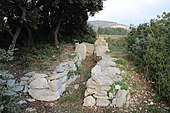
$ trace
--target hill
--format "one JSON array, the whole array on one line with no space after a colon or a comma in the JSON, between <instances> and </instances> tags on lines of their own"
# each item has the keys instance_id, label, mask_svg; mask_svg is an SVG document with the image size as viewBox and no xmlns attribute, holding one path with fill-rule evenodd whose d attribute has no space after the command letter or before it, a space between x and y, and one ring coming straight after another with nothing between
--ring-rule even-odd
<instances>
[{"instance_id":1,"label":"hill","mask_svg":"<svg viewBox=\"0 0 170 113\"><path fill-rule=\"evenodd\" d=\"M93 26L94 30L97 31L98 27L102 28L106 28L110 27L115 28L123 28L128 30L129 28L129 26L128 25L124 25L116 22L104 21L100 20L97 20L93 21L88 21L89 24Z\"/></svg>"}]
</instances>

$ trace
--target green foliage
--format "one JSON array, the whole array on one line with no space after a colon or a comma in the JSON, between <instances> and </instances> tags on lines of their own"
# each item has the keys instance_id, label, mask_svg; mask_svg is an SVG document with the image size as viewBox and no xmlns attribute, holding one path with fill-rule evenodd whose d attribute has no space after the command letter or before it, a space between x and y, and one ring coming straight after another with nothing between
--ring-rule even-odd
<instances>
[{"instance_id":1,"label":"green foliage","mask_svg":"<svg viewBox=\"0 0 170 113\"><path fill-rule=\"evenodd\" d=\"M79 101L80 99L78 96L74 95L66 95L62 97L59 101L60 103L64 103L69 102L70 103Z\"/></svg>"},{"instance_id":2,"label":"green foliage","mask_svg":"<svg viewBox=\"0 0 170 113\"><path fill-rule=\"evenodd\" d=\"M4 93L4 91L5 93L7 89L5 85L1 85L0 88L1 92L0 90L0 113L17 113L21 112L19 106L18 107L17 103L21 98L17 96L16 96L11 97L3 95Z\"/></svg>"},{"instance_id":3,"label":"green foliage","mask_svg":"<svg viewBox=\"0 0 170 113\"><path fill-rule=\"evenodd\" d=\"M4 49L0 49L0 61L3 62L7 62L12 60L13 58L13 51L7 50L6 52Z\"/></svg>"},{"instance_id":4,"label":"green foliage","mask_svg":"<svg viewBox=\"0 0 170 113\"><path fill-rule=\"evenodd\" d=\"M117 85L121 86L121 90L128 90L128 86L125 82L121 81L119 81L114 83L109 87L111 87L109 91L109 92L113 92L115 89L116 84Z\"/></svg>"},{"instance_id":5,"label":"green foliage","mask_svg":"<svg viewBox=\"0 0 170 113\"><path fill-rule=\"evenodd\" d=\"M115 62L118 64L122 64L123 65L128 64L128 61L126 59L122 58L118 58Z\"/></svg>"},{"instance_id":6,"label":"green foliage","mask_svg":"<svg viewBox=\"0 0 170 113\"><path fill-rule=\"evenodd\" d=\"M141 24L136 28L132 27L127 39L129 53L130 57L134 60L135 65L139 68L144 71L145 75L148 75L150 78L155 84L155 88L160 97L164 98L167 102L170 102L170 53L170 29L170 13L165 13L160 17L156 19L151 20L150 23Z\"/></svg>"},{"instance_id":7,"label":"green foliage","mask_svg":"<svg viewBox=\"0 0 170 113\"><path fill-rule=\"evenodd\" d=\"M164 109L157 106L143 106L144 109L151 113L169 113L169 111Z\"/></svg>"},{"instance_id":8,"label":"green foliage","mask_svg":"<svg viewBox=\"0 0 170 113\"><path fill-rule=\"evenodd\" d=\"M68 58L73 59L76 57L76 54L67 54Z\"/></svg>"},{"instance_id":9,"label":"green foliage","mask_svg":"<svg viewBox=\"0 0 170 113\"><path fill-rule=\"evenodd\" d=\"M20 58L22 63L21 64L23 68L23 69L27 69L28 68L33 64L35 63L37 68L41 70L48 68L48 65L47 64L43 64L44 61L48 60L49 57L52 61L55 61L56 59L61 53L64 48L64 44L60 44L59 47L55 47L48 44L38 44L40 45L35 45L30 51L29 53L22 51L21 51L20 55L21 53L21 58Z\"/></svg>"},{"instance_id":10,"label":"green foliage","mask_svg":"<svg viewBox=\"0 0 170 113\"><path fill-rule=\"evenodd\" d=\"M101 34L114 35L125 35L129 32L125 29L121 28L101 28L99 27L97 31L99 33L97 34Z\"/></svg>"}]
</instances>

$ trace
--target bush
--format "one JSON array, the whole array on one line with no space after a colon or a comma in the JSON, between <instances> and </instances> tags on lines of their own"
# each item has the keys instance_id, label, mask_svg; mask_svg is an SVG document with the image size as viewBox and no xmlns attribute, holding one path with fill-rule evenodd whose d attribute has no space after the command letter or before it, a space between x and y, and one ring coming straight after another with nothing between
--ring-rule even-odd
<instances>
[{"instance_id":1,"label":"bush","mask_svg":"<svg viewBox=\"0 0 170 113\"><path fill-rule=\"evenodd\" d=\"M7 62L12 60L13 58L13 51L7 50L7 51L3 49L0 49L0 61L3 62Z\"/></svg>"},{"instance_id":2,"label":"bush","mask_svg":"<svg viewBox=\"0 0 170 113\"><path fill-rule=\"evenodd\" d=\"M170 47L170 13L165 13L161 16L156 19L152 19L149 23L142 24L140 25L136 28L131 28L131 32L128 35L127 41L128 45L129 54L132 59L133 57L134 62L145 74L149 76L149 77L155 84L154 86L156 90L160 97L165 98L163 99L170 103Z\"/></svg>"}]
</instances>

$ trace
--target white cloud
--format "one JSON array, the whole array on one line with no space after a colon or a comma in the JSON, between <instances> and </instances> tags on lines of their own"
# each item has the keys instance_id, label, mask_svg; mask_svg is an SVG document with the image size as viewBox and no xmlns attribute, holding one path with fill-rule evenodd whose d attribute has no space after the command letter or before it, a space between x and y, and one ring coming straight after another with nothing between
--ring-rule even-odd
<instances>
[{"instance_id":1,"label":"white cloud","mask_svg":"<svg viewBox=\"0 0 170 113\"><path fill-rule=\"evenodd\" d=\"M150 18L156 17L157 14L161 13L162 9L167 9L167 8L162 5L165 5L168 0L133 0L108 0L104 2L104 10L103 10L97 14L92 18L91 16L89 20L103 20L114 21L126 24L130 24L132 23L137 24L145 21L147 20L148 22Z\"/></svg>"}]
</instances>

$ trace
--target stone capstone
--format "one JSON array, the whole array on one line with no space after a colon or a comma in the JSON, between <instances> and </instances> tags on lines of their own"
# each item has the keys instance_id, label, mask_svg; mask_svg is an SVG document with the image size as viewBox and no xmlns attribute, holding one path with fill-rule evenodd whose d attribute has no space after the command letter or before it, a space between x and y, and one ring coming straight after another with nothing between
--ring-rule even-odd
<instances>
[{"instance_id":1,"label":"stone capstone","mask_svg":"<svg viewBox=\"0 0 170 113\"><path fill-rule=\"evenodd\" d=\"M48 84L47 79L43 78L38 78L34 80L30 83L29 87L32 89L41 88L47 88L48 86Z\"/></svg>"},{"instance_id":2,"label":"stone capstone","mask_svg":"<svg viewBox=\"0 0 170 113\"><path fill-rule=\"evenodd\" d=\"M37 100L48 101L52 101L56 100L60 98L60 95L58 91L55 92L49 89L29 89L28 91L31 96L35 99Z\"/></svg>"}]
</instances>

